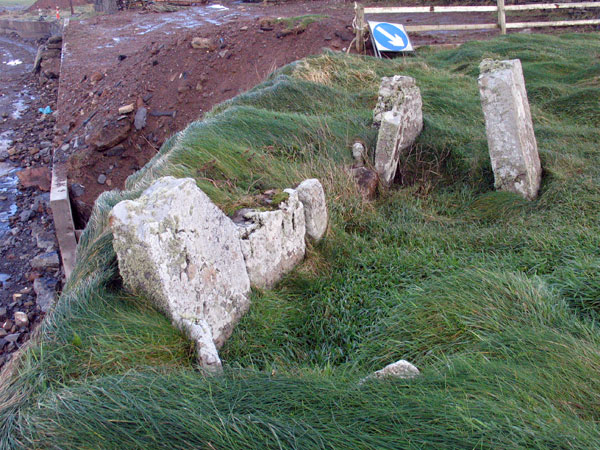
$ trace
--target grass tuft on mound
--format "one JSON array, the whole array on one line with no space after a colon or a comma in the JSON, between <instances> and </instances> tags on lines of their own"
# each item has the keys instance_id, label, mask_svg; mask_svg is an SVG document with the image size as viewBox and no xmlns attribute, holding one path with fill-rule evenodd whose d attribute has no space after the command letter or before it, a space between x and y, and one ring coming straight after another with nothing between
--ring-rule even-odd
<instances>
[{"instance_id":1,"label":"grass tuft on mound","mask_svg":"<svg viewBox=\"0 0 600 450\"><path fill-rule=\"evenodd\" d=\"M254 89L216 107L210 114L168 140L150 163L128 180L126 191L102 194L80 243L79 262L55 310L41 326L39 337L4 376L0 393L0 448L174 449L353 449L500 449L600 449L600 336L597 324L600 311L599 133L598 34L556 36L514 35L446 51L422 50L413 58L383 60L329 53L291 64ZM326 190L331 221L326 240L308 249L306 260L274 289L253 291L251 308L220 353L226 366L223 377L206 377L195 368L190 343L145 300L122 290L106 216L122 199L135 198L154 180L165 175L192 177L210 197L229 213L246 204L261 190L291 187L308 177L320 178ZM485 58L522 58L544 176L539 199L529 203L510 193L495 192L477 87L478 63ZM403 186L397 186L372 203L363 202L345 168L351 164L351 143L359 137L372 153L378 132L370 125L380 77L401 73L415 77L423 95L425 130L402 163ZM359 381L373 371L401 358L418 365L422 375L412 380Z\"/></svg>"}]
</instances>

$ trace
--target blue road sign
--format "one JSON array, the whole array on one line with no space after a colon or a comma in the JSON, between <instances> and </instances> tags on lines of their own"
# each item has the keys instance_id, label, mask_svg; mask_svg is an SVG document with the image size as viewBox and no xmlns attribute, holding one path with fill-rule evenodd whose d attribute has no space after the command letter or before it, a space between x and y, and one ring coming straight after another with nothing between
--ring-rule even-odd
<instances>
[{"instance_id":1,"label":"blue road sign","mask_svg":"<svg viewBox=\"0 0 600 450\"><path fill-rule=\"evenodd\" d=\"M369 23L374 41L378 50L383 51L396 52L413 51L413 48L409 38L404 28L401 24L397 24L381 22L373 22L369 21Z\"/></svg>"}]
</instances>

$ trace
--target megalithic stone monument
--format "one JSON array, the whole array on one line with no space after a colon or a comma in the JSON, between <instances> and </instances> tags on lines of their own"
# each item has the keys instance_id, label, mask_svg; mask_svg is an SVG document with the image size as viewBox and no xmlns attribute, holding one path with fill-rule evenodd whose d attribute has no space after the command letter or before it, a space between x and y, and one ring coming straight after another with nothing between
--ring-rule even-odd
<instances>
[{"instance_id":1,"label":"megalithic stone monument","mask_svg":"<svg viewBox=\"0 0 600 450\"><path fill-rule=\"evenodd\" d=\"M517 193L529 200L536 199L540 186L542 173L527 95L521 63L519 59L500 61L485 59L480 65L479 87L482 107L484 113L490 158L495 180L496 189Z\"/></svg>"},{"instance_id":2,"label":"megalithic stone monument","mask_svg":"<svg viewBox=\"0 0 600 450\"><path fill-rule=\"evenodd\" d=\"M415 141L423 129L422 102L420 91L414 79L410 77L397 75L393 77L383 77L380 87L378 100L374 112L374 125L380 124L375 156L375 168L382 183L387 186L393 181L402 151L411 146Z\"/></svg>"}]
</instances>

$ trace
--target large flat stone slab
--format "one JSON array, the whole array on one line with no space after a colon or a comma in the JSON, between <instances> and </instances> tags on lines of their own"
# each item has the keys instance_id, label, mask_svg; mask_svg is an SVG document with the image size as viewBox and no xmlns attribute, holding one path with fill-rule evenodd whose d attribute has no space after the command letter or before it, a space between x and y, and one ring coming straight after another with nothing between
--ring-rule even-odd
<instances>
[{"instance_id":1,"label":"large flat stone slab","mask_svg":"<svg viewBox=\"0 0 600 450\"><path fill-rule=\"evenodd\" d=\"M374 123L379 125L379 132L375 155L375 168L382 183L387 186L393 181L401 154L406 149L413 145L423 128L422 101L420 91L413 78L404 76L382 77L378 100L374 112Z\"/></svg>"},{"instance_id":2,"label":"large flat stone slab","mask_svg":"<svg viewBox=\"0 0 600 450\"><path fill-rule=\"evenodd\" d=\"M277 210L269 211L248 210L243 216L244 220L238 224L241 240L242 250L252 286L260 288L270 288L297 265L304 258L306 246L305 241L306 228L304 208L296 190L288 189L282 191L289 196L279 204Z\"/></svg>"},{"instance_id":3,"label":"large flat stone slab","mask_svg":"<svg viewBox=\"0 0 600 450\"><path fill-rule=\"evenodd\" d=\"M541 167L521 63L519 59L502 61L497 61L486 59L480 65L479 86L482 106L485 118L487 139L496 188L516 193L531 201L537 197L541 181Z\"/></svg>"},{"instance_id":4,"label":"large flat stone slab","mask_svg":"<svg viewBox=\"0 0 600 450\"><path fill-rule=\"evenodd\" d=\"M221 364L217 351L231 334L234 326L249 307L250 285L237 228L233 222L197 187L193 179L180 179L165 177L154 182L137 200L121 202L114 207L109 217L121 275L127 288L148 297L164 312L170 317L175 325L184 331L196 342L198 359L201 365L209 370L220 370Z\"/></svg>"}]
</instances>

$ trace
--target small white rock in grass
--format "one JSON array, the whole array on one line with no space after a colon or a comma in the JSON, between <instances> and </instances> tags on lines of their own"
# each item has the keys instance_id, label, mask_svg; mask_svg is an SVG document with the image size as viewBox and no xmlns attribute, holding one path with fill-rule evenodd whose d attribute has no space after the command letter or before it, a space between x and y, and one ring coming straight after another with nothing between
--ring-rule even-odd
<instances>
[{"instance_id":1,"label":"small white rock in grass","mask_svg":"<svg viewBox=\"0 0 600 450\"><path fill-rule=\"evenodd\" d=\"M375 372L367 378L374 378L381 379L389 377L395 377L399 378L408 379L416 377L420 375L420 371L412 364L405 360L400 360Z\"/></svg>"},{"instance_id":2,"label":"small white rock in grass","mask_svg":"<svg viewBox=\"0 0 600 450\"><path fill-rule=\"evenodd\" d=\"M296 189L300 201L304 205L304 210L306 230L306 236L317 243L323 236L327 229L328 219L328 215L325 195L323 187L318 179L306 179Z\"/></svg>"}]
</instances>

